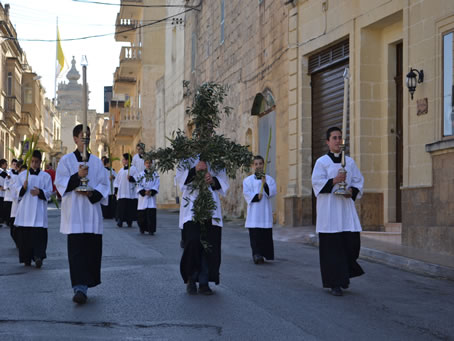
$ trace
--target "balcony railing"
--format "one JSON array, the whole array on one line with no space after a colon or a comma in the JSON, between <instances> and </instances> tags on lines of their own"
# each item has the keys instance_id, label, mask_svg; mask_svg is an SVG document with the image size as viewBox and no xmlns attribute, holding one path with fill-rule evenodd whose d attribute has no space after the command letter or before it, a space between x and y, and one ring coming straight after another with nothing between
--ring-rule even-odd
<instances>
[{"instance_id":1,"label":"balcony railing","mask_svg":"<svg viewBox=\"0 0 454 341\"><path fill-rule=\"evenodd\" d=\"M120 120L123 121L139 121L141 116L141 111L140 109L132 108L122 108L120 111Z\"/></svg>"},{"instance_id":2,"label":"balcony railing","mask_svg":"<svg viewBox=\"0 0 454 341\"><path fill-rule=\"evenodd\" d=\"M5 98L5 110L8 112L20 113L21 107L21 106L18 100L15 96L8 96L6 97Z\"/></svg>"},{"instance_id":3,"label":"balcony railing","mask_svg":"<svg viewBox=\"0 0 454 341\"><path fill-rule=\"evenodd\" d=\"M120 64L121 62L130 61L140 61L141 59L142 48L140 47L123 47L121 48L120 59Z\"/></svg>"}]
</instances>

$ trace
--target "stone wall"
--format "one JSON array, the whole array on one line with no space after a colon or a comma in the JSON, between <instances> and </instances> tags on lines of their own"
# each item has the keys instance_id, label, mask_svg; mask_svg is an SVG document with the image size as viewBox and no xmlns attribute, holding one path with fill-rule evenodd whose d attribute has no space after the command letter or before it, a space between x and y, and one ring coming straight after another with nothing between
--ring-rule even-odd
<instances>
[{"instance_id":1,"label":"stone wall","mask_svg":"<svg viewBox=\"0 0 454 341\"><path fill-rule=\"evenodd\" d=\"M287 191L288 167L288 44L288 7L281 1L264 0L260 3L256 1L230 0L225 2L225 41L221 42L220 1L202 1L201 11L188 14L186 18L185 39L185 79L190 81L193 88L207 81L213 81L230 86L229 93L225 104L234 108L232 117L223 119L219 132L242 144L247 144L248 130L252 132L252 152L258 153L258 119L250 115L255 96L267 89L272 93L276 104L276 166L278 192L276 203L277 221L284 224L284 197ZM224 215L239 216L244 215L245 206L241 188L242 179L248 174L239 174L236 180L231 181L229 193L223 202ZM196 48L195 64L193 69L191 54L193 44Z\"/></svg>"}]
</instances>

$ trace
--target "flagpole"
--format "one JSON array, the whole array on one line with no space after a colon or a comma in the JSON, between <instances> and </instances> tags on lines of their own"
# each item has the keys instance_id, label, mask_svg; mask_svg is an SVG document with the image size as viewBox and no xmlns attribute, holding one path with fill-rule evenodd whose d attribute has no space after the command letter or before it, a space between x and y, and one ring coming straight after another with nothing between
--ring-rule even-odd
<instances>
[{"instance_id":1,"label":"flagpole","mask_svg":"<svg viewBox=\"0 0 454 341\"><path fill-rule=\"evenodd\" d=\"M57 72L58 54L58 15L56 18L56 52L54 64L55 73L54 86L54 105L56 105L56 100L57 82Z\"/></svg>"}]
</instances>

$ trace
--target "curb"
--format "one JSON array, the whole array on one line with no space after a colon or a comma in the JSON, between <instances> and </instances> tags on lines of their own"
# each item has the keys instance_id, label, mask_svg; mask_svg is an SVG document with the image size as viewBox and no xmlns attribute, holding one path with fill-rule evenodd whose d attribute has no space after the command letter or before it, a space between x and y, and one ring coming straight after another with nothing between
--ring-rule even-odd
<instances>
[{"instance_id":1,"label":"curb","mask_svg":"<svg viewBox=\"0 0 454 341\"><path fill-rule=\"evenodd\" d=\"M360 254L360 258L369 261L386 265L391 267L421 275L454 281L454 268L444 266L425 262L385 252L375 249L361 247ZM310 233L302 236L299 240L303 243L311 246L318 247L318 238L316 234Z\"/></svg>"}]
</instances>

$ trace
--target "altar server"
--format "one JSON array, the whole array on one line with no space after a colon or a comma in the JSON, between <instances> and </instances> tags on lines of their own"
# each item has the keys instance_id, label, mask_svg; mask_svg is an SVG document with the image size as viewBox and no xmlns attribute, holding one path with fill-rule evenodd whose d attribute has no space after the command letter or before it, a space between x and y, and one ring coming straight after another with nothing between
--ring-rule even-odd
<instances>
[{"instance_id":1,"label":"altar server","mask_svg":"<svg viewBox=\"0 0 454 341\"><path fill-rule=\"evenodd\" d=\"M133 166L137 169L138 173L144 171L145 167L144 161L145 145L144 143L138 143L136 147L136 149L137 153L133 156L131 164Z\"/></svg>"},{"instance_id":2,"label":"altar server","mask_svg":"<svg viewBox=\"0 0 454 341\"><path fill-rule=\"evenodd\" d=\"M136 168L129 164L130 157L130 153L124 153L122 161L124 167L119 171L115 180L114 185L117 191L117 209L118 219L117 226L121 228L123 226L123 222L127 223L128 227L132 227L133 220L137 220L137 194L135 189L136 183L136 177L138 176L138 172Z\"/></svg>"},{"instance_id":3,"label":"altar server","mask_svg":"<svg viewBox=\"0 0 454 341\"><path fill-rule=\"evenodd\" d=\"M209 164L198 159L183 160L179 165L176 174L176 181L182 193L183 201L180 206L179 224L179 228L184 230L184 249L180 264L180 272L186 285L187 293L191 295L199 293L205 295L210 295L214 293L209 286L208 282L213 282L217 285L220 280L219 272L221 261L221 240L223 223L222 218L221 204L219 195L225 195L229 187L228 178L225 171L216 172L212 170ZM213 211L212 220L205 222L206 232L206 236L201 235L201 225L193 220L193 214L192 210L195 200L198 196L198 191L192 189L191 184L195 177L197 172L206 171L205 178L206 183L209 187L213 199L216 204L216 210ZM201 244L201 238L206 243L207 249ZM199 283L198 292L196 285L197 281Z\"/></svg>"},{"instance_id":4,"label":"altar server","mask_svg":"<svg viewBox=\"0 0 454 341\"><path fill-rule=\"evenodd\" d=\"M103 222L101 207L101 200L107 200L109 185L102 162L95 155L87 153L88 159L85 164L82 157L84 147L83 128L81 124L74 127L73 132L73 139L78 148L73 152L62 157L57 168L55 184L62 198L61 209L61 219L60 232L67 235L67 241L70 275L72 287L74 292L73 301L79 304L84 304L87 299L87 289L101 284L101 269ZM81 184L80 180L85 177L89 179L88 185L93 190L84 192L76 190ZM89 142L90 130L88 130L87 145Z\"/></svg>"},{"instance_id":5,"label":"altar server","mask_svg":"<svg viewBox=\"0 0 454 341\"><path fill-rule=\"evenodd\" d=\"M138 208L137 212L138 218L138 225L142 234L146 231L152 235L156 232L156 196L159 191L160 181L158 173L151 169L152 161L146 158L145 161L145 170L139 173L136 189L138 196Z\"/></svg>"},{"instance_id":6,"label":"altar server","mask_svg":"<svg viewBox=\"0 0 454 341\"><path fill-rule=\"evenodd\" d=\"M108 202L101 205L102 209L103 219L111 219L115 218L116 208L116 202L114 182L117 174L110 164L110 159L104 156L103 160L106 176L107 176L109 185L109 189Z\"/></svg>"},{"instance_id":7,"label":"altar server","mask_svg":"<svg viewBox=\"0 0 454 341\"><path fill-rule=\"evenodd\" d=\"M27 178L27 171L22 172L17 178L14 185L19 194L20 202L18 206L14 224L17 226L17 242L19 249L19 262L29 266L33 260L37 268L41 268L43 261L46 257L46 253L48 237L47 229L48 225L47 204L52 192L52 181L50 176L45 172L40 170L40 165L42 161L41 151L35 150L31 157L29 173Z\"/></svg>"},{"instance_id":8,"label":"altar server","mask_svg":"<svg viewBox=\"0 0 454 341\"><path fill-rule=\"evenodd\" d=\"M326 135L329 152L316 161L312 175L312 184L314 193L317 198L317 208L316 231L319 236L319 248L321 272L323 287L331 289L331 293L336 296L343 296L343 289L349 288L350 278L362 275L364 271L357 262L360 251L360 237L361 225L356 210L354 201L362 196L364 179L352 158L346 156L346 162L345 169L348 173L339 172L341 168L341 154L342 134L340 129L336 127L329 128ZM346 181L349 194L345 195L334 194L342 181Z\"/></svg>"},{"instance_id":9,"label":"altar server","mask_svg":"<svg viewBox=\"0 0 454 341\"><path fill-rule=\"evenodd\" d=\"M244 197L248 205L245 227L248 228L253 260L255 264L260 264L264 263L264 257L268 260L274 260L274 249L272 229L273 225L273 215L271 198L275 196L277 192L275 180L272 177L263 173L264 164L264 160L261 155L255 156L253 166L256 173L247 177L243 182L243 191ZM262 184L264 190L261 192Z\"/></svg>"}]
</instances>

